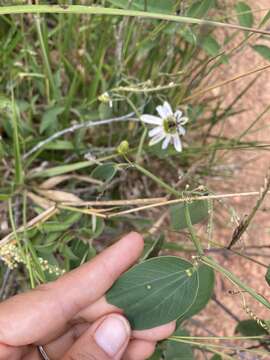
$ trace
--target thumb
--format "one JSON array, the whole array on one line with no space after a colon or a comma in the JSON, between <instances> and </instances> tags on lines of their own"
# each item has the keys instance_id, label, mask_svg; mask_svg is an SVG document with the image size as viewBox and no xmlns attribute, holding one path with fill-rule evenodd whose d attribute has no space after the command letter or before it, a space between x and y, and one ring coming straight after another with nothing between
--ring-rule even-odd
<instances>
[{"instance_id":1,"label":"thumb","mask_svg":"<svg viewBox=\"0 0 270 360\"><path fill-rule=\"evenodd\" d=\"M100 319L90 326L90 328L78 339L64 356L62 360L72 360L70 359L79 360L120 360L128 345L131 332L130 326L127 320L121 314L111 314Z\"/></svg>"}]
</instances>

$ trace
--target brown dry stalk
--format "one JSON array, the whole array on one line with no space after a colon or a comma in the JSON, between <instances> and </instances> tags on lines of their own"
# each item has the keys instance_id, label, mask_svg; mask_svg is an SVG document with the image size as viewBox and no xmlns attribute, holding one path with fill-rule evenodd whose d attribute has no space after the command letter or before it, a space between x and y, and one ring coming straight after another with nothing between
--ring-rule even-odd
<instances>
[{"instance_id":1,"label":"brown dry stalk","mask_svg":"<svg viewBox=\"0 0 270 360\"><path fill-rule=\"evenodd\" d=\"M252 220L263 202L270 188L270 168L264 180L264 184L262 188L261 189L258 200L257 200L256 204L248 216L245 217L236 228L233 233L231 241L227 248L227 249L231 249L232 246L237 243L247 229Z\"/></svg>"},{"instance_id":2,"label":"brown dry stalk","mask_svg":"<svg viewBox=\"0 0 270 360\"><path fill-rule=\"evenodd\" d=\"M99 201L90 201L70 202L64 202L60 205L75 206L73 207L79 206L77 207L86 206L121 206L136 205L149 204L158 203L164 201L166 201L166 197L161 197L157 198L149 198L139 199L123 200L119 200Z\"/></svg>"},{"instance_id":3,"label":"brown dry stalk","mask_svg":"<svg viewBox=\"0 0 270 360\"><path fill-rule=\"evenodd\" d=\"M197 97L215 89L218 88L222 87L229 84L229 83L233 82L250 75L263 71L269 68L270 68L270 64L263 66L238 75L234 77L219 83L213 85L207 88L203 87L205 88L200 89L189 96L183 99L183 102L186 102L191 100Z\"/></svg>"},{"instance_id":4,"label":"brown dry stalk","mask_svg":"<svg viewBox=\"0 0 270 360\"><path fill-rule=\"evenodd\" d=\"M183 203L189 201L205 200L210 199L218 199L229 198L238 197L255 196L260 195L260 192L256 191L252 192L232 193L228 194L210 195L198 196L182 198L170 200L168 200L158 203L151 204L136 208L122 211L108 215L108 218L119 216L139 211L145 210L156 207L166 206L174 204Z\"/></svg>"},{"instance_id":5,"label":"brown dry stalk","mask_svg":"<svg viewBox=\"0 0 270 360\"><path fill-rule=\"evenodd\" d=\"M17 229L17 232L22 232L43 223L57 213L61 209L81 212L89 215L93 215L107 219L110 218L158 207L167 206L169 205L194 201L212 199L217 199L238 197L257 196L262 194L258 190L253 192L248 192L224 194L200 196L189 197L170 200L166 200L166 198L152 198L129 200L104 201L88 202L84 202L73 204L69 202L69 206L63 203L56 204L28 222L25 227L23 225ZM114 213L102 214L113 209L89 209L87 208L79 210L71 206L89 206L90 203L96 206L109 206L118 205L125 206L129 205L148 204L146 205ZM0 246L5 244L14 239L14 233L13 231L0 241ZM163 222L167 214L163 214L157 222L158 226L160 221ZM268 192L269 186L268 189L264 188L264 198Z\"/></svg>"},{"instance_id":6,"label":"brown dry stalk","mask_svg":"<svg viewBox=\"0 0 270 360\"><path fill-rule=\"evenodd\" d=\"M48 209L42 213L32 219L24 226L19 227L15 232L20 233L33 228L45 222L59 211L55 206L53 206ZM12 232L6 236L2 239L0 241L0 246L2 246L13 240L15 235L14 232Z\"/></svg>"}]
</instances>

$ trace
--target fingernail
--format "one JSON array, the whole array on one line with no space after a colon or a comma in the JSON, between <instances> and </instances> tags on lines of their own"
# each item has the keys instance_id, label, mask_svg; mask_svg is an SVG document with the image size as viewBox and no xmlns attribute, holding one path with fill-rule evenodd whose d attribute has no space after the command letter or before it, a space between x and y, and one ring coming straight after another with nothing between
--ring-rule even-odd
<instances>
[{"instance_id":1,"label":"fingernail","mask_svg":"<svg viewBox=\"0 0 270 360\"><path fill-rule=\"evenodd\" d=\"M125 319L121 316L114 315L106 318L97 329L95 333L94 338L98 346L106 353L110 356L116 355L122 347L130 335L130 329L129 325Z\"/></svg>"}]
</instances>

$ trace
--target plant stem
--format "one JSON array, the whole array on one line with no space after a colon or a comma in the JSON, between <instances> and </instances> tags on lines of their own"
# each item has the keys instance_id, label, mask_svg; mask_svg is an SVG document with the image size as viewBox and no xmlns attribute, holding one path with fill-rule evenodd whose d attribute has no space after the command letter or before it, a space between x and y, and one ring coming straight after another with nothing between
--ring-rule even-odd
<instances>
[{"instance_id":1,"label":"plant stem","mask_svg":"<svg viewBox=\"0 0 270 360\"><path fill-rule=\"evenodd\" d=\"M76 124L70 127L57 132L48 138L40 142L29 151L23 156L24 159L28 158L31 155L38 150L42 148L49 143L54 140L66 134L75 132L77 130L89 128L102 125L110 124L114 122L117 122L126 121L133 117L136 114L133 112L128 114L118 117L108 119L93 121L92 120L88 121L78 124ZM138 121L137 119L133 119L133 121Z\"/></svg>"},{"instance_id":2,"label":"plant stem","mask_svg":"<svg viewBox=\"0 0 270 360\"><path fill-rule=\"evenodd\" d=\"M226 269L224 268L209 257L205 256L201 256L200 259L201 262L211 267L217 271L218 271L228 278L230 281L237 285L248 293L255 299L263 305L269 309L270 309L270 302L261 295L244 283L236 276L232 273Z\"/></svg>"},{"instance_id":3,"label":"plant stem","mask_svg":"<svg viewBox=\"0 0 270 360\"><path fill-rule=\"evenodd\" d=\"M22 165L21 153L19 137L18 124L18 116L17 109L14 97L14 94L12 90L12 127L13 133L14 149L15 169L15 183L17 186L22 184L24 180L24 175Z\"/></svg>"},{"instance_id":4,"label":"plant stem","mask_svg":"<svg viewBox=\"0 0 270 360\"><path fill-rule=\"evenodd\" d=\"M185 203L185 216L189 231L191 236L191 240L192 240L195 247L197 251L200 256L204 254L204 252L200 242L195 232L191 221L190 214L188 206L188 203Z\"/></svg>"},{"instance_id":5,"label":"plant stem","mask_svg":"<svg viewBox=\"0 0 270 360\"><path fill-rule=\"evenodd\" d=\"M38 14L35 21L39 40L41 48L42 55L46 71L48 78L53 94L53 98L59 101L60 95L59 91L55 83L53 75L51 68L47 50L45 44L41 28L39 15L38 17ZM50 101L50 99L47 100Z\"/></svg>"},{"instance_id":6,"label":"plant stem","mask_svg":"<svg viewBox=\"0 0 270 360\"><path fill-rule=\"evenodd\" d=\"M219 22L176 15L130 10L126 10L114 8L89 6L77 5L15 5L11 6L1 6L0 11L0 15L16 14L39 13L37 14L46 13L50 13L57 14L55 13L78 14L86 14L114 16L124 16L153 19L171 21L181 23L204 25L234 29L267 35L270 35L269 31L246 27L238 25Z\"/></svg>"},{"instance_id":7,"label":"plant stem","mask_svg":"<svg viewBox=\"0 0 270 360\"><path fill-rule=\"evenodd\" d=\"M176 190L170 186L161 179L140 165L136 163L132 163L133 168L134 167L142 173L153 180L162 187L164 188L170 193L178 197L180 196L180 193Z\"/></svg>"}]
</instances>

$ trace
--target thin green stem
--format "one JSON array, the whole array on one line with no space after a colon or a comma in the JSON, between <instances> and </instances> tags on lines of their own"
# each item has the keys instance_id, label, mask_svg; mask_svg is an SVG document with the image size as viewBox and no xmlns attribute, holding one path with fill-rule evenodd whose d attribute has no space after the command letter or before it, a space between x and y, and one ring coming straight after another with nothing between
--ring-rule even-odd
<instances>
[{"instance_id":1,"label":"thin green stem","mask_svg":"<svg viewBox=\"0 0 270 360\"><path fill-rule=\"evenodd\" d=\"M180 193L176 190L170 186L161 179L137 163L133 163L132 165L139 171L145 175L150 178L162 187L164 188L170 193L178 197L180 196Z\"/></svg>"},{"instance_id":2,"label":"thin green stem","mask_svg":"<svg viewBox=\"0 0 270 360\"><path fill-rule=\"evenodd\" d=\"M117 9L118 8L110 8L78 5L15 5L13 6L2 6L0 9L0 15L36 13L49 13L82 14L86 14L116 16L124 16L144 18L152 19L163 20L181 23L204 25L234 29L267 35L270 35L269 31L246 27L238 25L225 23L214 21L174 15L141 11Z\"/></svg>"},{"instance_id":3,"label":"thin green stem","mask_svg":"<svg viewBox=\"0 0 270 360\"><path fill-rule=\"evenodd\" d=\"M248 293L255 299L263 305L269 309L270 309L270 303L268 300L244 283L235 275L228 270L224 268L212 259L209 257L205 256L201 256L200 259L201 262L211 267L225 276L232 282L237 285Z\"/></svg>"},{"instance_id":4,"label":"thin green stem","mask_svg":"<svg viewBox=\"0 0 270 360\"><path fill-rule=\"evenodd\" d=\"M12 90L12 123L13 137L14 149L15 169L15 183L17 186L22 184L24 180L23 181L24 176L23 172L22 163L21 153L19 137L18 124L18 116L17 109L14 97L14 94Z\"/></svg>"},{"instance_id":5,"label":"thin green stem","mask_svg":"<svg viewBox=\"0 0 270 360\"><path fill-rule=\"evenodd\" d=\"M192 240L195 247L199 255L203 255L204 253L203 249L199 240L195 232L191 221L190 214L188 206L188 205L187 201L184 206L185 206L185 216L189 231L191 236L191 240Z\"/></svg>"},{"instance_id":6,"label":"thin green stem","mask_svg":"<svg viewBox=\"0 0 270 360\"><path fill-rule=\"evenodd\" d=\"M144 142L147 135L147 131L148 132L146 128L143 131L138 148L136 156L136 163L139 163L140 161L143 149Z\"/></svg>"},{"instance_id":7,"label":"thin green stem","mask_svg":"<svg viewBox=\"0 0 270 360\"><path fill-rule=\"evenodd\" d=\"M53 93L53 97L54 99L58 99L60 98L60 94L58 89L55 83L53 75L51 68L49 59L48 55L43 36L41 28L40 20L39 16L37 16L35 21L39 40L41 48L42 55L46 71L51 88Z\"/></svg>"}]
</instances>

